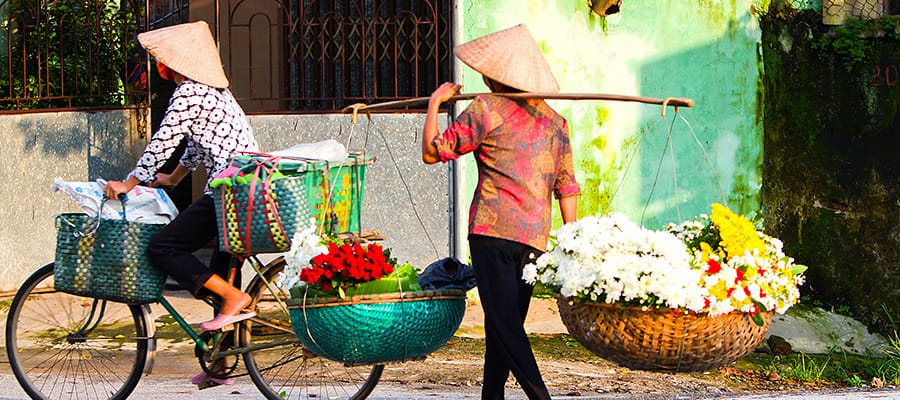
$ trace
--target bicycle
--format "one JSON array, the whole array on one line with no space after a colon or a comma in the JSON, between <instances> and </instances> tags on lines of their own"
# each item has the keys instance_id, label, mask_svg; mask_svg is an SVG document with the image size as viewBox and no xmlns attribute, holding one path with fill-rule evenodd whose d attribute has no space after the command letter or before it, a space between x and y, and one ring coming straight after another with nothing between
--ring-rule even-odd
<instances>
[{"instance_id":1,"label":"bicycle","mask_svg":"<svg viewBox=\"0 0 900 400\"><path fill-rule=\"evenodd\" d=\"M19 384L32 399L125 399L133 392L143 374L152 371L157 346L156 327L149 305L133 305L71 295L54 289L53 280L54 264L50 263L40 268L27 279L15 294L7 317L6 344L10 365ZM384 365L346 365L316 356L300 343L292 326L285 300L291 295L276 284L286 264L281 256L264 265L255 255L245 259L256 273L246 289L253 299L250 308L258 312L256 316L219 331L196 332L163 295L158 302L167 310L187 336L195 342L194 351L201 367L209 376L221 379L248 375L261 393L269 400L308 398L315 399L364 399L371 393L381 376ZM238 374L237 367L242 357L246 371ZM204 299L212 307L216 306L215 299Z\"/></svg>"}]
</instances>

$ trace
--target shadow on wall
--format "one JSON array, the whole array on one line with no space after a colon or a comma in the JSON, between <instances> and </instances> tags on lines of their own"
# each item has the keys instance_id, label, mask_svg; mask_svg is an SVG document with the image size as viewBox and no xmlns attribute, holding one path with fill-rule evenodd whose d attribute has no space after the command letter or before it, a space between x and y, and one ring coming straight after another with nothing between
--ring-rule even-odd
<instances>
[{"instance_id":1,"label":"shadow on wall","mask_svg":"<svg viewBox=\"0 0 900 400\"><path fill-rule=\"evenodd\" d=\"M608 160L581 160L587 187L604 180L600 175L612 170L620 175L614 181L623 188L609 188L588 193L584 203L614 204L613 209L624 212L646 227L658 229L669 223L709 213L712 202L726 203L733 211L746 215L758 211L761 206L759 195L762 159L762 134L756 105L758 78L757 40L746 32L754 17L746 10L739 18L730 20L719 37L705 45L674 53L666 53L663 57L645 62L634 75L640 79L638 89L641 95L663 99L670 97L686 97L696 101L693 108L666 108L664 117L659 106L641 106L637 131L625 133L621 150L612 167L600 163ZM590 196L606 196L596 200Z\"/></svg>"},{"instance_id":2,"label":"shadow on wall","mask_svg":"<svg viewBox=\"0 0 900 400\"><path fill-rule=\"evenodd\" d=\"M53 118L22 118L17 125L17 132L23 135L22 147L18 153L30 157L64 160L74 157L87 162L87 171L68 170L75 175L67 178L73 179L86 173L86 177L80 178L92 180L97 178L114 179L122 179L131 169L135 160L134 149L144 144L135 142L131 134L122 128L131 126L130 112L117 112L87 113L56 113ZM49 180L45 186L51 185ZM21 160L27 165L27 160Z\"/></svg>"}]
</instances>

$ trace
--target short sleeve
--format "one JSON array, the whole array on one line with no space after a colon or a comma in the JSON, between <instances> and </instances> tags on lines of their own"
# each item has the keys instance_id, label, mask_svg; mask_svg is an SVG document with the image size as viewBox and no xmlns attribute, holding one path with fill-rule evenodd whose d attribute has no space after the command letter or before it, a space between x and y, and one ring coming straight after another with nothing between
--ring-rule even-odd
<instances>
[{"instance_id":1,"label":"short sleeve","mask_svg":"<svg viewBox=\"0 0 900 400\"><path fill-rule=\"evenodd\" d=\"M443 133L435 138L433 143L437 149L439 159L443 162L454 160L465 154L473 151L477 148L491 128L490 109L489 98L485 96L478 96L473 101L451 124Z\"/></svg>"}]
</instances>

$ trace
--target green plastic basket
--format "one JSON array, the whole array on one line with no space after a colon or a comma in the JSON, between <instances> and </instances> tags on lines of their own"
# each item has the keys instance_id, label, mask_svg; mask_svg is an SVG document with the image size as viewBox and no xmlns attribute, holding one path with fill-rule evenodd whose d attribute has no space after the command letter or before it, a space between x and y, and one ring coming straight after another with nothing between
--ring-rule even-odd
<instances>
[{"instance_id":1,"label":"green plastic basket","mask_svg":"<svg viewBox=\"0 0 900 400\"><path fill-rule=\"evenodd\" d=\"M324 298L289 299L288 304L293 328L303 345L316 355L350 365L377 364L421 359L443 346L457 330L465 313L466 303L465 291L457 290L421 291L358 296L346 299Z\"/></svg>"},{"instance_id":2,"label":"green plastic basket","mask_svg":"<svg viewBox=\"0 0 900 400\"><path fill-rule=\"evenodd\" d=\"M71 294L132 304L152 303L159 299L165 286L166 274L152 265L146 253L147 243L165 226L161 224L148 224L112 219L99 219L78 213L61 214L56 217L57 239L54 274L56 289Z\"/></svg>"},{"instance_id":3,"label":"green plastic basket","mask_svg":"<svg viewBox=\"0 0 900 400\"><path fill-rule=\"evenodd\" d=\"M360 211L364 189L367 163L371 161L357 154L353 154L341 163L329 162L306 163L304 175L307 191L307 198L310 209L318 224L322 224L333 233L350 232L359 232Z\"/></svg>"}]
</instances>

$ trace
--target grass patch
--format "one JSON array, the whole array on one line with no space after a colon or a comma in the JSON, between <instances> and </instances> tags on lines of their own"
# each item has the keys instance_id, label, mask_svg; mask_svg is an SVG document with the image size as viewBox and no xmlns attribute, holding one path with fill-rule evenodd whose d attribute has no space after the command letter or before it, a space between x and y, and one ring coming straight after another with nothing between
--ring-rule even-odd
<instances>
[{"instance_id":1,"label":"grass patch","mask_svg":"<svg viewBox=\"0 0 900 400\"><path fill-rule=\"evenodd\" d=\"M786 356L775 356L760 354L751 354L738 362L737 367L741 369L751 369L769 373L776 373L783 379L788 381L847 387L858 387L872 385L895 385L900 384L900 341L895 337L891 342L891 349L886 352L883 357L873 356L869 357L837 352L823 355L813 354L794 353Z\"/></svg>"},{"instance_id":2,"label":"grass patch","mask_svg":"<svg viewBox=\"0 0 900 400\"><path fill-rule=\"evenodd\" d=\"M528 336L535 356L548 359L561 359L586 362L597 359L597 356L577 342L571 335L565 334L532 334Z\"/></svg>"},{"instance_id":3,"label":"grass patch","mask_svg":"<svg viewBox=\"0 0 900 400\"><path fill-rule=\"evenodd\" d=\"M884 380L885 384L900 385L900 337L895 331L889 342L890 348L885 352L886 358L881 364L878 369L879 376Z\"/></svg>"}]
</instances>

